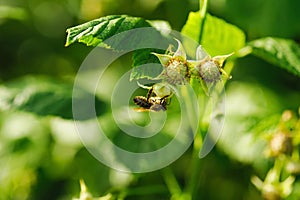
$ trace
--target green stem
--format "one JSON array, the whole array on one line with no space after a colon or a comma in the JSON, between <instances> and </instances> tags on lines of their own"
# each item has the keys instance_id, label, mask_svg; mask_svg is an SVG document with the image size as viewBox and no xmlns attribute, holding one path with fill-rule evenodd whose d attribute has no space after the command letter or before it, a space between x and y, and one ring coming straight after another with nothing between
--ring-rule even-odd
<instances>
[{"instance_id":1,"label":"green stem","mask_svg":"<svg viewBox=\"0 0 300 200\"><path fill-rule=\"evenodd\" d=\"M201 149L203 140L202 139L202 134L204 127L202 127L203 125L203 116L208 100L207 96L202 92L198 92L198 105L202 106L199 108L201 113L199 117L199 121L197 122L199 125L198 130L195 136L193 144L193 151L192 155L190 168L189 173L186 179L187 184L184 190L185 195L186 193L187 199L194 199L198 196L197 192L198 192L199 181L200 175L201 170L200 169L201 163L199 157L199 153ZM192 86L195 87L198 85L199 88L199 83L193 83Z\"/></svg>"},{"instance_id":2,"label":"green stem","mask_svg":"<svg viewBox=\"0 0 300 200\"><path fill-rule=\"evenodd\" d=\"M199 185L200 171L200 160L198 156L202 145L202 137L200 131L196 134L194 141L192 158L191 163L190 173L187 180L188 181L187 185L185 189L185 193L187 193L190 198L190 199L194 199L198 196L197 193L198 190L197 189Z\"/></svg>"},{"instance_id":3,"label":"green stem","mask_svg":"<svg viewBox=\"0 0 300 200\"><path fill-rule=\"evenodd\" d=\"M201 17L204 18L206 14L207 8L207 6L208 0L199 0L199 8Z\"/></svg>"},{"instance_id":4,"label":"green stem","mask_svg":"<svg viewBox=\"0 0 300 200\"><path fill-rule=\"evenodd\" d=\"M199 4L200 16L201 20L200 25L200 32L198 42L201 43L203 32L205 21L205 20L207 9L208 0L199 0Z\"/></svg>"},{"instance_id":5,"label":"green stem","mask_svg":"<svg viewBox=\"0 0 300 200\"><path fill-rule=\"evenodd\" d=\"M173 172L172 171L169 167L166 168L162 170L163 177L168 188L172 196L176 195L180 195L181 193L182 192L180 187Z\"/></svg>"},{"instance_id":6,"label":"green stem","mask_svg":"<svg viewBox=\"0 0 300 200\"><path fill-rule=\"evenodd\" d=\"M151 195L156 194L166 194L167 192L167 191L163 185L147 185L149 186L144 186L133 188L128 188L120 192L119 198L125 198L127 196L143 196L151 194Z\"/></svg>"},{"instance_id":7,"label":"green stem","mask_svg":"<svg viewBox=\"0 0 300 200\"><path fill-rule=\"evenodd\" d=\"M275 180L279 182L280 181L280 177L283 166L283 159L281 159L280 157L276 159L274 165L273 170L275 171L276 177L275 175Z\"/></svg>"},{"instance_id":8,"label":"green stem","mask_svg":"<svg viewBox=\"0 0 300 200\"><path fill-rule=\"evenodd\" d=\"M193 131L198 131L195 135L193 146L193 151L192 155L191 162L186 179L186 185L183 192L180 191L178 184L174 188L178 188L173 191L170 189L170 190L172 194L180 193L182 194L176 197L173 195L174 199L187 200L191 200L193 196L197 197L196 191L198 185L200 174L199 168L200 164L200 160L198 156L200 150L202 145L202 136L200 131L201 127L192 127ZM179 87L179 91L181 95L184 98L185 106L183 110L189 111L187 114L189 123L191 124L198 124L202 121L200 113L197 113L198 109L195 109L195 107L200 105L199 110L200 111L204 110L205 106L206 96L204 93L199 90L199 81L196 79L191 79L191 85L194 90L191 91L185 87ZM166 176L168 174L165 174L166 182L169 188L176 183L174 183L174 178ZM197 92L197 103L193 101L192 97L195 93L193 92Z\"/></svg>"}]
</instances>

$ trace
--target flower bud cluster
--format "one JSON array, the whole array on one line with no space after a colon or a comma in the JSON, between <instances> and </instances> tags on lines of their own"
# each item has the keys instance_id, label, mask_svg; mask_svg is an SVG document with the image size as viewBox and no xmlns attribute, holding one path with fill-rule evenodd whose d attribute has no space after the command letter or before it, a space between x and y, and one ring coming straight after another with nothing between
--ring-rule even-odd
<instances>
[{"instance_id":1,"label":"flower bud cluster","mask_svg":"<svg viewBox=\"0 0 300 200\"><path fill-rule=\"evenodd\" d=\"M231 78L227 74L222 68L225 60L233 54L231 54L212 57L203 49L201 45L197 47L196 54L196 60L188 60L184 49L180 41L176 39L177 43L178 43L178 47L175 53L160 54L152 53L157 56L164 68L160 75L159 75L154 79L161 79L161 80L171 84L178 85L189 83L191 77L201 78L204 82L208 83L212 83L221 80L222 73L227 79Z\"/></svg>"},{"instance_id":2,"label":"flower bud cluster","mask_svg":"<svg viewBox=\"0 0 300 200\"><path fill-rule=\"evenodd\" d=\"M222 73L228 80L230 78L227 74L222 68L225 60L233 54L212 57L203 49L201 45L197 47L196 54L196 60L187 60L187 56L183 47L179 40L175 39L178 44L177 50L173 53L170 49L164 54L153 53L159 60L163 68L162 72L158 76L152 79L156 80L160 80L161 82L153 85L152 87L148 87L140 84L139 86L145 89L149 90L146 97L140 96L134 98L134 103L140 107L139 111L158 111L153 107L164 107L158 110L166 110L167 100L172 96L172 92L170 88L169 84L176 86L177 85L184 85L190 82L191 77L200 79L202 81L206 84L216 83L216 82L221 80ZM208 93L202 84L204 90L208 95ZM155 99L155 101L151 100Z\"/></svg>"}]
</instances>

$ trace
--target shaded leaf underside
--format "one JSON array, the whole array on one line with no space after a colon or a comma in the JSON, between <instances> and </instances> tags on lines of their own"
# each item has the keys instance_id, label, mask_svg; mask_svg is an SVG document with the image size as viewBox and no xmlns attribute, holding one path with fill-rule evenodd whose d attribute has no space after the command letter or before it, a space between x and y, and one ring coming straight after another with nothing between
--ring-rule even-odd
<instances>
[{"instance_id":1,"label":"shaded leaf underside","mask_svg":"<svg viewBox=\"0 0 300 200\"><path fill-rule=\"evenodd\" d=\"M299 77L300 77L300 49L299 45L295 42L291 40L286 39L278 38L267 37L267 38L258 39L253 41L248 44L252 49L252 53L257 56L273 64L282 68Z\"/></svg>"},{"instance_id":2,"label":"shaded leaf underside","mask_svg":"<svg viewBox=\"0 0 300 200\"><path fill-rule=\"evenodd\" d=\"M30 112L40 116L58 116L67 119L73 119L72 106L72 102L75 97L77 101L85 102L87 98L95 98L95 107L97 115L99 115L104 112L105 104L101 101L93 96L89 93L82 90L81 94L73 97L73 85L70 83L63 82L48 78L40 77L24 77L24 78L16 80L6 86L2 86L0 89L0 96L5 95L5 98L2 98L0 102L0 110L4 111L12 109L14 110ZM79 120L83 120L88 119L96 116L92 116L88 113L82 111L82 115Z\"/></svg>"}]
</instances>

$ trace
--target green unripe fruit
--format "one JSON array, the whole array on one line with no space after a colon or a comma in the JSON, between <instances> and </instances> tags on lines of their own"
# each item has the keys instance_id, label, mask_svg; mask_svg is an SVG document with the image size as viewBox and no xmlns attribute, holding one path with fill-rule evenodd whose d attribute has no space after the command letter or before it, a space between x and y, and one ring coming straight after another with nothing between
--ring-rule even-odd
<instances>
[{"instance_id":1,"label":"green unripe fruit","mask_svg":"<svg viewBox=\"0 0 300 200\"><path fill-rule=\"evenodd\" d=\"M167 81L168 82L172 84L184 84L185 80L188 80L188 68L186 64L182 61L177 59L172 59L165 68L165 72L164 75Z\"/></svg>"},{"instance_id":2,"label":"green unripe fruit","mask_svg":"<svg viewBox=\"0 0 300 200\"><path fill-rule=\"evenodd\" d=\"M218 66L214 61L210 60L204 62L199 64L196 68L198 72L200 77L206 82L214 82L220 80L220 77L221 73Z\"/></svg>"}]
</instances>

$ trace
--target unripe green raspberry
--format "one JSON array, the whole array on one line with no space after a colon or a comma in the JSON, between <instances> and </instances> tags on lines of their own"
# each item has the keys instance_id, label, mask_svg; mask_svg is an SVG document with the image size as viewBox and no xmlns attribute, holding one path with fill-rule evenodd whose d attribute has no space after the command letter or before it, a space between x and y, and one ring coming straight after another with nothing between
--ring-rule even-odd
<instances>
[{"instance_id":1,"label":"unripe green raspberry","mask_svg":"<svg viewBox=\"0 0 300 200\"><path fill-rule=\"evenodd\" d=\"M167 65L166 64L165 69L161 76L164 77L167 82L173 84L183 84L187 81L189 80L189 73L187 64L183 61L179 59L173 58L175 59L171 59Z\"/></svg>"},{"instance_id":2,"label":"unripe green raspberry","mask_svg":"<svg viewBox=\"0 0 300 200\"><path fill-rule=\"evenodd\" d=\"M221 73L218 66L217 65L214 61L210 60L208 60L196 66L196 70L198 71L199 75L204 81L209 83L214 82L220 80L220 77Z\"/></svg>"},{"instance_id":3,"label":"unripe green raspberry","mask_svg":"<svg viewBox=\"0 0 300 200\"><path fill-rule=\"evenodd\" d=\"M281 154L291 155L293 148L292 139L290 135L286 133L281 132L277 132L279 133L274 134L270 141L269 140L269 145L270 155L276 157L280 155Z\"/></svg>"}]
</instances>

